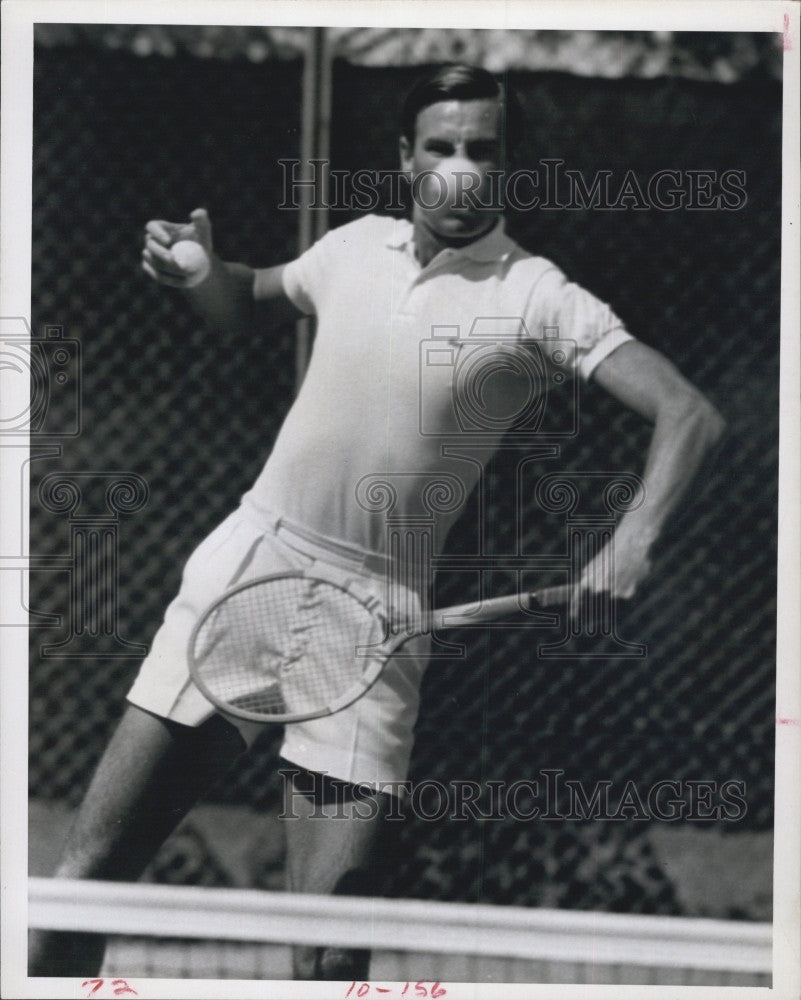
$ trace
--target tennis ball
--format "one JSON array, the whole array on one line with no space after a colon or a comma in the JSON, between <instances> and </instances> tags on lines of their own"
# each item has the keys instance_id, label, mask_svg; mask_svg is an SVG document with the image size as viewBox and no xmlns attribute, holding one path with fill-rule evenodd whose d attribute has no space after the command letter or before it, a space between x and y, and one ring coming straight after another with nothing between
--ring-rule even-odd
<instances>
[{"instance_id":1,"label":"tennis ball","mask_svg":"<svg viewBox=\"0 0 801 1000\"><path fill-rule=\"evenodd\" d=\"M181 240L172 245L170 251L175 262L183 272L186 279L186 287L192 287L199 284L208 276L211 266L209 258L205 250L198 242L191 240Z\"/></svg>"}]
</instances>

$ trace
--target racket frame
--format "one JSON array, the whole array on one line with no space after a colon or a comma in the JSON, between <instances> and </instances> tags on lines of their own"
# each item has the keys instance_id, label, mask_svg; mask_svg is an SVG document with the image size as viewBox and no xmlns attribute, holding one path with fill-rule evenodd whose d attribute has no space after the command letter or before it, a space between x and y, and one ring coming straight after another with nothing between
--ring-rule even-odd
<instances>
[{"instance_id":1,"label":"racket frame","mask_svg":"<svg viewBox=\"0 0 801 1000\"><path fill-rule=\"evenodd\" d=\"M286 579L325 583L338 589L360 604L385 630L387 617L381 613L382 603L374 593L359 585L358 579L345 576L339 579L322 572L316 572L287 571L264 575L232 586L206 607L193 628L188 641L187 655L190 677L203 695L222 712L235 718L264 724L286 724L326 717L345 709L358 700L377 682L393 649L389 645L376 647L375 655L364 656L365 668L362 674L341 694L319 709L302 713L259 713L232 704L219 697L207 685L195 654L196 643L200 632L219 607L238 594L270 582ZM404 641L412 636L403 636Z\"/></svg>"}]
</instances>

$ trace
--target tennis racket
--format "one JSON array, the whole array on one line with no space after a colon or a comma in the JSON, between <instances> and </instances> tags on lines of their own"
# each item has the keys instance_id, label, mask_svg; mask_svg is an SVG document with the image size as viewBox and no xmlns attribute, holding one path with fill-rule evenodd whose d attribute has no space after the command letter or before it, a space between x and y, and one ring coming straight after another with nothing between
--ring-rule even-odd
<instances>
[{"instance_id":1,"label":"tennis racket","mask_svg":"<svg viewBox=\"0 0 801 1000\"><path fill-rule=\"evenodd\" d=\"M280 573L256 579L231 588L202 614L190 637L188 651L189 672L200 691L222 711L239 718L256 722L293 723L329 715L351 706L376 683L391 656L412 639L437 629L488 622L518 612L564 604L569 600L570 587L559 586L528 593L504 596L427 612L413 621L391 622L381 602L355 579L338 580L300 573Z\"/></svg>"}]
</instances>

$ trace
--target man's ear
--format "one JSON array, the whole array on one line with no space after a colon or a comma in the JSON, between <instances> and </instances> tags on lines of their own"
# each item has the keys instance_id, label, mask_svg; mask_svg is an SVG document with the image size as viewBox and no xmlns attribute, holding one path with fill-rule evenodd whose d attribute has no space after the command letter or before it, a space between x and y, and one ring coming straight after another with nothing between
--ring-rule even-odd
<instances>
[{"instance_id":1,"label":"man's ear","mask_svg":"<svg viewBox=\"0 0 801 1000\"><path fill-rule=\"evenodd\" d=\"M410 180L413 167L413 148L406 136L401 135L399 142L399 150L401 170L409 174Z\"/></svg>"}]
</instances>

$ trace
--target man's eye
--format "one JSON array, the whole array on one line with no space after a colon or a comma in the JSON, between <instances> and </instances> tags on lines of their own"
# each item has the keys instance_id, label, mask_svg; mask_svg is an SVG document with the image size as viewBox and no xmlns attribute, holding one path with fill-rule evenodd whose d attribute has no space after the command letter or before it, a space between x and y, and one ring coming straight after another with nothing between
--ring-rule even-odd
<instances>
[{"instance_id":1,"label":"man's eye","mask_svg":"<svg viewBox=\"0 0 801 1000\"><path fill-rule=\"evenodd\" d=\"M493 160L497 158L498 154L498 146L494 143L479 143L471 146L469 150L471 158L477 160Z\"/></svg>"},{"instance_id":2,"label":"man's eye","mask_svg":"<svg viewBox=\"0 0 801 1000\"><path fill-rule=\"evenodd\" d=\"M425 147L427 152L429 152L445 156L452 155L453 148L446 143L437 142L433 141L429 141Z\"/></svg>"}]
</instances>

